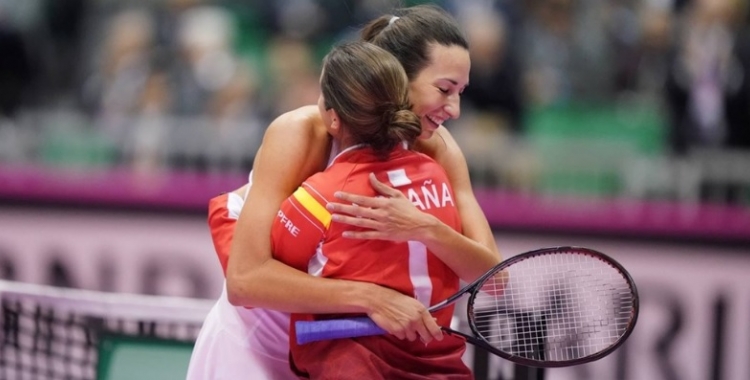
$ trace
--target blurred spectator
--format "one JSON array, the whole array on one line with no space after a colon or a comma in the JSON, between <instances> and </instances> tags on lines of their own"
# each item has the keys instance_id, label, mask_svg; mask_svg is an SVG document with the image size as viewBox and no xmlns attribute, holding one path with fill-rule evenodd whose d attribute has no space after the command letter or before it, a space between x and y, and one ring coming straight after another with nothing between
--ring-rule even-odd
<instances>
[{"instance_id":1,"label":"blurred spectator","mask_svg":"<svg viewBox=\"0 0 750 380\"><path fill-rule=\"evenodd\" d=\"M99 62L85 86L85 98L101 129L121 148L122 162L140 171L162 170L168 165L181 169L202 170L223 165L224 169L248 170L265 125L258 121L254 105L257 83L255 70L234 52L234 21L231 14L221 7L198 5L192 0L172 0L162 14L146 8L115 10L103 34L105 38ZM176 30L169 32L158 28L157 21L166 21Z\"/></svg>"},{"instance_id":2,"label":"blurred spectator","mask_svg":"<svg viewBox=\"0 0 750 380\"><path fill-rule=\"evenodd\" d=\"M164 0L160 1L0 0L0 160L11 163L38 156L44 162L80 165L118 163L148 172L153 170L244 171L249 169L267 124L278 114L317 100L320 54L336 41L358 37L359 25L399 6L426 2L382 0ZM706 174L729 177L702 161L734 163L710 152L717 159L706 159L705 147L724 151L750 148L750 34L746 0L434 0L457 17L469 38L472 63L470 85L462 95L462 118L448 125L465 150L474 183L521 191L535 190L542 175L564 172L565 161L544 158L539 143L562 144L572 139L589 148L611 138L616 144L643 147L643 153L666 163L663 172L679 167L690 176L690 186L674 183L695 199L705 190ZM661 145L668 116L672 150L685 156L666 157ZM643 178L668 177L657 173L644 155ZM745 178L743 166L735 163L734 177Z\"/></svg>"},{"instance_id":3,"label":"blurred spectator","mask_svg":"<svg viewBox=\"0 0 750 380\"><path fill-rule=\"evenodd\" d=\"M516 151L514 143L518 141L513 138L522 128L523 102L523 90L521 84L521 70L511 45L511 31L505 15L493 1L454 1L450 3L450 8L455 14L466 34L472 64L468 86L462 94L462 116L460 120L452 121L450 126L452 133L464 150L473 183L483 186L516 186L506 181L509 175L507 170L510 156Z\"/></svg>"},{"instance_id":4,"label":"blurred spectator","mask_svg":"<svg viewBox=\"0 0 750 380\"><path fill-rule=\"evenodd\" d=\"M175 111L182 115L201 115L208 111L208 105L213 94L231 83L240 63L233 50L232 42L234 30L231 15L222 8L210 6L199 6L184 10L179 16L177 38L178 46L178 59L175 66L176 82L176 98Z\"/></svg>"},{"instance_id":5,"label":"blurred spectator","mask_svg":"<svg viewBox=\"0 0 750 380\"><path fill-rule=\"evenodd\" d=\"M134 117L144 109L143 97L149 95L152 75L155 24L152 14L146 9L116 9L107 20L100 34L104 40L99 41L91 71L85 79L82 94L83 103L96 123L97 131L115 145L121 147L120 159L129 165L137 161L135 143L144 139L140 135L145 132L142 127L134 126Z\"/></svg>"},{"instance_id":6,"label":"blurred spectator","mask_svg":"<svg viewBox=\"0 0 750 380\"><path fill-rule=\"evenodd\" d=\"M9 23L9 18L0 2L0 161L20 160L24 153L24 148L20 142L22 132L15 121L16 114L22 104L26 89L32 80L32 71L22 35L14 26Z\"/></svg>"},{"instance_id":7,"label":"blurred spectator","mask_svg":"<svg viewBox=\"0 0 750 380\"><path fill-rule=\"evenodd\" d=\"M268 51L268 60L269 72L272 78L271 89L273 93L266 93L265 97L271 95L273 115L278 115L304 105L316 104L319 95L318 74L318 63L310 44L303 40L282 35L275 38L271 41Z\"/></svg>"},{"instance_id":8,"label":"blurred spectator","mask_svg":"<svg viewBox=\"0 0 750 380\"><path fill-rule=\"evenodd\" d=\"M662 100L667 78L670 52L673 48L674 38L674 6L671 0L660 0L634 1L622 0L613 3L611 11L613 15L609 28L609 32L616 56L616 65L615 81L616 91L621 94L626 92L658 102Z\"/></svg>"},{"instance_id":9,"label":"blurred spectator","mask_svg":"<svg viewBox=\"0 0 750 380\"><path fill-rule=\"evenodd\" d=\"M470 84L463 93L462 100L466 101L467 108L472 108L481 113L492 113L499 121L497 128L507 131L518 132L522 129L523 104L520 67L510 46L508 25L503 14L491 7L479 5L464 5L458 12L458 18L465 30L470 46L470 52L472 64L470 75Z\"/></svg>"},{"instance_id":10,"label":"blurred spectator","mask_svg":"<svg viewBox=\"0 0 750 380\"><path fill-rule=\"evenodd\" d=\"M257 95L258 87L258 80L257 75L250 65L241 65L237 67L232 81L214 94L208 106L208 118L207 122L210 126L211 135L206 147L207 163L210 169L215 171L230 170L235 170L247 172L252 166L252 161L262 139L267 123L262 117Z\"/></svg>"},{"instance_id":11,"label":"blurred spectator","mask_svg":"<svg viewBox=\"0 0 750 380\"><path fill-rule=\"evenodd\" d=\"M151 72L152 56L154 46L154 18L146 9L127 9L118 12L112 17L103 33L104 40L93 70L86 81L83 98L91 111L103 118L107 128L117 128L115 119L131 115L139 108L140 98Z\"/></svg>"},{"instance_id":12,"label":"blurred spectator","mask_svg":"<svg viewBox=\"0 0 750 380\"><path fill-rule=\"evenodd\" d=\"M7 16L0 3L0 121L3 117L8 118L13 118L21 105L23 100L25 90L31 82L32 76L32 70L30 61L23 37L21 33L9 23Z\"/></svg>"},{"instance_id":13,"label":"blurred spectator","mask_svg":"<svg viewBox=\"0 0 750 380\"><path fill-rule=\"evenodd\" d=\"M747 25L743 25L747 10L747 2L734 0L694 0L684 8L667 84L667 97L670 108L671 123L670 134L673 151L679 155L688 155L700 165L702 173L700 181L700 198L705 201L735 204L744 200L748 189L742 178L747 169L741 169L743 165L732 150L747 150L750 146L750 65L750 40L747 33Z\"/></svg>"},{"instance_id":14,"label":"blurred spectator","mask_svg":"<svg viewBox=\"0 0 750 380\"><path fill-rule=\"evenodd\" d=\"M50 104L77 105L77 88L81 78L80 63L82 34L85 19L90 1L82 0L67 0L63 1L47 0L42 2L42 31L35 43L40 55L40 66L44 79L44 83L39 84L38 95L43 103Z\"/></svg>"},{"instance_id":15,"label":"blurred spectator","mask_svg":"<svg viewBox=\"0 0 750 380\"><path fill-rule=\"evenodd\" d=\"M132 165L135 170L142 172L148 172L163 169L166 162L167 129L170 123L169 114L169 108L172 101L168 83L167 73L159 70L149 72L137 103L138 111L133 114L131 130L125 143L123 149L126 162Z\"/></svg>"},{"instance_id":16,"label":"blurred spectator","mask_svg":"<svg viewBox=\"0 0 750 380\"><path fill-rule=\"evenodd\" d=\"M671 143L675 152L682 154L695 147L713 147L750 148L750 70L750 43L747 26L742 24L747 10L746 2L735 0L695 0L684 9L676 43L676 50L670 63L667 92L671 113Z\"/></svg>"},{"instance_id":17,"label":"blurred spectator","mask_svg":"<svg viewBox=\"0 0 750 380\"><path fill-rule=\"evenodd\" d=\"M320 35L327 21L326 14L316 0L278 0L273 2L277 10L277 20L279 28L279 34L309 41L315 41Z\"/></svg>"},{"instance_id":18,"label":"blurred spectator","mask_svg":"<svg viewBox=\"0 0 750 380\"><path fill-rule=\"evenodd\" d=\"M527 6L527 17L523 32L524 80L529 102L541 106L564 103L571 100L590 101L601 101L611 98L613 88L611 51L606 39L605 26L609 22L603 9L607 4L598 0L534 0L523 3Z\"/></svg>"}]
</instances>

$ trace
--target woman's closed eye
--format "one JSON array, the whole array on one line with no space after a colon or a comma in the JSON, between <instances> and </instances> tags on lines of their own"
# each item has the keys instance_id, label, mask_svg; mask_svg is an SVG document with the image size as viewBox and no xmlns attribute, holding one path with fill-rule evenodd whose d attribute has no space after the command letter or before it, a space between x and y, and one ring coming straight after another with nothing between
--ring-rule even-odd
<instances>
[{"instance_id":1,"label":"woman's closed eye","mask_svg":"<svg viewBox=\"0 0 750 380\"><path fill-rule=\"evenodd\" d=\"M449 88L437 87L439 91L443 94L448 95L454 92L455 92L459 95L463 95L464 92L467 86L465 86L460 89L461 90L456 90Z\"/></svg>"}]
</instances>

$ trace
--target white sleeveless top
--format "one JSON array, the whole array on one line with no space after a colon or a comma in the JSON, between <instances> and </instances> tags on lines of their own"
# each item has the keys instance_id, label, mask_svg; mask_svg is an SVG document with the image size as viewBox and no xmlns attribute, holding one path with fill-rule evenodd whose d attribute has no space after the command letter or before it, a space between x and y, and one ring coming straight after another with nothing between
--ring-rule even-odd
<instances>
[{"instance_id":1,"label":"white sleeveless top","mask_svg":"<svg viewBox=\"0 0 750 380\"><path fill-rule=\"evenodd\" d=\"M290 314L267 309L236 307L229 303L225 284L220 297L207 316L194 346L187 374L187 380L212 380L245 378L275 380L297 379L289 367L289 330ZM243 206L252 182L252 170L248 177L248 185L246 193L241 197L234 193L229 193L227 206L230 216L237 218ZM328 161L328 166L339 153L339 146L334 139Z\"/></svg>"}]
</instances>

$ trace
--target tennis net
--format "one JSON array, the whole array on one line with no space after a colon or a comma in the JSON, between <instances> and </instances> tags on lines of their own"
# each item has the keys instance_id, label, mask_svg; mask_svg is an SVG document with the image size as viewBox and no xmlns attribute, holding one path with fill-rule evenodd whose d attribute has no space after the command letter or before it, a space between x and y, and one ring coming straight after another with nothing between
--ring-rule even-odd
<instances>
[{"instance_id":1,"label":"tennis net","mask_svg":"<svg viewBox=\"0 0 750 380\"><path fill-rule=\"evenodd\" d=\"M0 327L0 379L25 380L43 379L48 380L96 380L101 341L107 336L119 336L189 343L194 342L200 329L202 322L213 302L187 298L111 293L59 288L0 280Z\"/></svg>"}]
</instances>

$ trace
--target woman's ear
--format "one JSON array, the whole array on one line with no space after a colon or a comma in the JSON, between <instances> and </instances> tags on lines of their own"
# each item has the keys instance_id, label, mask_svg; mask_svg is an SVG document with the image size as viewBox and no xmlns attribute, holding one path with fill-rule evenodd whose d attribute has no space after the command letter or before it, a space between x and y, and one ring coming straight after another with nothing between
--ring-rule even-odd
<instances>
[{"instance_id":1,"label":"woman's ear","mask_svg":"<svg viewBox=\"0 0 750 380\"><path fill-rule=\"evenodd\" d=\"M341 121L335 109L331 108L326 111L330 117L331 123L329 127L329 133L334 137L340 137L341 129Z\"/></svg>"}]
</instances>

